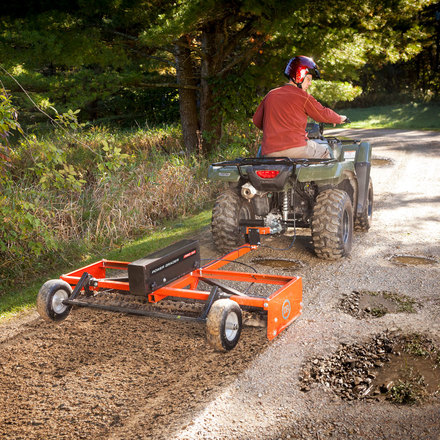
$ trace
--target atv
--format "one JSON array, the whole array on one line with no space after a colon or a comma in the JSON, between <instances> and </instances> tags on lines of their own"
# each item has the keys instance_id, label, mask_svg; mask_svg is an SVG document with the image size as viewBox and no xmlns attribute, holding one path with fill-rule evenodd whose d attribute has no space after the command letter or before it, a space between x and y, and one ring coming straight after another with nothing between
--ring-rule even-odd
<instances>
[{"instance_id":1,"label":"atv","mask_svg":"<svg viewBox=\"0 0 440 440\"><path fill-rule=\"evenodd\" d=\"M228 188L218 195L212 214L212 234L215 245L219 251L228 252L247 242L260 245L260 234L283 234L290 228L299 228L310 228L314 250L318 257L327 260L335 260L349 255L352 247L353 231L368 231L371 225L373 209L373 184L370 176L371 162L371 147L369 143L355 140L341 140L335 137L323 137L323 124L309 123L307 127L308 137L319 143L325 144L329 150L331 159L296 159L280 157L263 157L243 158L215 163L210 166L208 176L211 180L228 182Z\"/></svg>"}]
</instances>

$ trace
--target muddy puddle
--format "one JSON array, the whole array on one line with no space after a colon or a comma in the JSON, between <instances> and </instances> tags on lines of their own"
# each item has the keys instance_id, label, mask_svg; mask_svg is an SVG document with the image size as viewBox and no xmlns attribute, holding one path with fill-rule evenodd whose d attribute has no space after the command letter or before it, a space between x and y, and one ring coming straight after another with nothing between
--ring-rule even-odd
<instances>
[{"instance_id":1,"label":"muddy puddle","mask_svg":"<svg viewBox=\"0 0 440 440\"><path fill-rule=\"evenodd\" d=\"M390 166L394 164L392 160L388 158L374 157L371 160L371 162L372 166L381 167L383 167Z\"/></svg>"},{"instance_id":2,"label":"muddy puddle","mask_svg":"<svg viewBox=\"0 0 440 440\"><path fill-rule=\"evenodd\" d=\"M339 309L359 319L370 317L379 318L389 313L415 313L420 306L418 302L409 296L390 291L376 291L361 290L350 292L344 295L339 304Z\"/></svg>"},{"instance_id":3,"label":"muddy puddle","mask_svg":"<svg viewBox=\"0 0 440 440\"><path fill-rule=\"evenodd\" d=\"M412 265L434 265L438 263L436 259L432 257L417 256L411 255L393 255L388 259L393 263L397 265L409 266Z\"/></svg>"},{"instance_id":4,"label":"muddy puddle","mask_svg":"<svg viewBox=\"0 0 440 440\"><path fill-rule=\"evenodd\" d=\"M439 396L440 388L440 375L439 366L434 359L411 355L402 351L403 347L399 344L396 348L398 354L391 354L389 362L382 367L376 370L377 376L372 382L370 392L372 396L382 400L386 400L395 401L395 403L416 403L430 396Z\"/></svg>"},{"instance_id":5,"label":"muddy puddle","mask_svg":"<svg viewBox=\"0 0 440 440\"><path fill-rule=\"evenodd\" d=\"M340 397L345 400L353 400L366 399L377 401L388 401L398 404L421 404L436 399L440 399L440 351L428 337L417 334L407 335L386 332L375 336L363 344L341 345L332 357L312 359L305 364L300 374L301 390L306 393L313 387L320 384L331 389Z\"/></svg>"},{"instance_id":6,"label":"muddy puddle","mask_svg":"<svg viewBox=\"0 0 440 440\"><path fill-rule=\"evenodd\" d=\"M304 263L298 260L289 259L275 258L269 258L259 257L253 259L252 262L260 265L267 266L272 268L288 270L298 268L304 267Z\"/></svg>"}]
</instances>

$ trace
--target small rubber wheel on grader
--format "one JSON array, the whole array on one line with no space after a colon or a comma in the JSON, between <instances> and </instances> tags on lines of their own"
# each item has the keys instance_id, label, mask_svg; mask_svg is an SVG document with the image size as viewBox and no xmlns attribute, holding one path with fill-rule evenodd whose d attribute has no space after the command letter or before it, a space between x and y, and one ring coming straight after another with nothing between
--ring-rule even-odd
<instances>
[{"instance_id":1,"label":"small rubber wheel on grader","mask_svg":"<svg viewBox=\"0 0 440 440\"><path fill-rule=\"evenodd\" d=\"M321 259L330 260L336 260L349 255L352 247L353 229L353 209L351 199L345 191L338 189L329 189L323 191L317 196L315 205L313 210L312 227L312 239L316 255Z\"/></svg>"},{"instance_id":2,"label":"small rubber wheel on grader","mask_svg":"<svg viewBox=\"0 0 440 440\"><path fill-rule=\"evenodd\" d=\"M240 220L254 219L254 214L252 206L250 202L242 197L236 190L228 189L219 195L216 200L213 210L211 227L213 239L216 246L220 251L228 252L233 250L245 242L244 235L240 233Z\"/></svg>"},{"instance_id":3,"label":"small rubber wheel on grader","mask_svg":"<svg viewBox=\"0 0 440 440\"><path fill-rule=\"evenodd\" d=\"M360 215L356 216L354 225L355 231L363 232L367 232L370 228L372 223L373 209L373 184L371 178L370 178L368 191L367 196L367 202L364 211Z\"/></svg>"},{"instance_id":4,"label":"small rubber wheel on grader","mask_svg":"<svg viewBox=\"0 0 440 440\"><path fill-rule=\"evenodd\" d=\"M37 311L44 320L51 322L58 322L64 320L69 314L71 310L71 306L63 304L63 301L69 298L72 293L72 289L70 285L64 281L59 279L53 279L55 280L50 280L43 284L43 285L39 291L37 298Z\"/></svg>"},{"instance_id":5,"label":"small rubber wheel on grader","mask_svg":"<svg viewBox=\"0 0 440 440\"><path fill-rule=\"evenodd\" d=\"M208 314L206 325L208 343L217 351L225 352L234 348L239 340L242 328L242 314L240 306L235 301L228 299L221 299L214 302Z\"/></svg>"}]
</instances>

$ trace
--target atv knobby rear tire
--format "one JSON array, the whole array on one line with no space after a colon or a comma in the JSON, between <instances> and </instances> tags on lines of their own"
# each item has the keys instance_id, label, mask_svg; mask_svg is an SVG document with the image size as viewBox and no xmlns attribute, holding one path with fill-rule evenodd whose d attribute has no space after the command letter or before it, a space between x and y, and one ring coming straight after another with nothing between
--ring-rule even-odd
<instances>
[{"instance_id":1,"label":"atv knobby rear tire","mask_svg":"<svg viewBox=\"0 0 440 440\"><path fill-rule=\"evenodd\" d=\"M370 178L368 191L366 205L364 211L360 215L356 216L354 225L355 231L365 232L369 230L371 226L372 222L373 210L373 184L371 178Z\"/></svg>"},{"instance_id":2,"label":"atv knobby rear tire","mask_svg":"<svg viewBox=\"0 0 440 440\"><path fill-rule=\"evenodd\" d=\"M239 340L242 328L242 313L240 307L235 301L228 299L221 299L214 302L210 310L207 319L206 326L207 342L217 351L223 352L231 350L235 347Z\"/></svg>"},{"instance_id":3,"label":"atv knobby rear tire","mask_svg":"<svg viewBox=\"0 0 440 440\"><path fill-rule=\"evenodd\" d=\"M250 219L254 218L252 206L250 202L242 197L234 190L228 189L217 197L213 210L212 215L211 229L214 242L217 249L223 252L228 252L236 248L244 243L244 234L240 232L239 221L242 219Z\"/></svg>"},{"instance_id":4,"label":"atv knobby rear tire","mask_svg":"<svg viewBox=\"0 0 440 440\"><path fill-rule=\"evenodd\" d=\"M330 189L322 192L317 196L314 208L311 227L312 231L312 239L316 255L320 258L328 260L336 260L349 255L352 247L353 227L353 212L352 203L348 195L345 191L337 189Z\"/></svg>"}]
</instances>

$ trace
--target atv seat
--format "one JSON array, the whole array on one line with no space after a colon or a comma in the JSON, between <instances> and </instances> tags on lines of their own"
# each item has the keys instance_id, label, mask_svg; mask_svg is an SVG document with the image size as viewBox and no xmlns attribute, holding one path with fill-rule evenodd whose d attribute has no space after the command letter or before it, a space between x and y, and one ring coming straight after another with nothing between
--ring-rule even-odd
<instances>
[{"instance_id":1,"label":"atv seat","mask_svg":"<svg viewBox=\"0 0 440 440\"><path fill-rule=\"evenodd\" d=\"M341 154L341 150L339 149L334 149L329 146L331 145L328 145L328 149L330 153L330 158L338 160ZM261 158L266 157L261 154L262 150L262 148L260 144L256 156L257 158ZM315 142L318 142L316 141L318 140L314 139ZM319 140L318 143L320 143Z\"/></svg>"}]
</instances>

